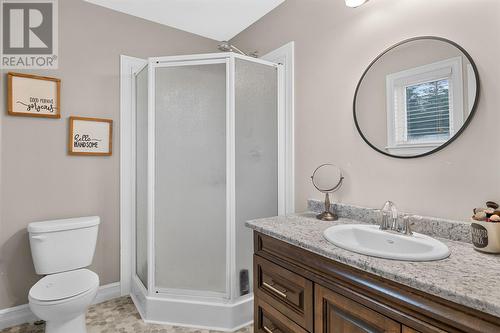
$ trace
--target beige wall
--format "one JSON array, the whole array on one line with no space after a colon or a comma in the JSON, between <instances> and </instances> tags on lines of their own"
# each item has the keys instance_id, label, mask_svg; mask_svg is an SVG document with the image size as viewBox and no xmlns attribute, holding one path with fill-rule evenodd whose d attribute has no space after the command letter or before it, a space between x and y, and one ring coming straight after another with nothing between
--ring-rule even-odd
<instances>
[{"instance_id":1,"label":"beige wall","mask_svg":"<svg viewBox=\"0 0 500 333\"><path fill-rule=\"evenodd\" d=\"M471 208L483 204L488 199L500 201L500 155L499 150L500 98L498 80L500 76L500 0L372 0L362 7L355 9L346 8L342 0L288 0L279 7L232 40L235 45L246 50L258 49L261 55L290 41L296 41L296 148L296 202L298 210L304 210L307 198L321 198L310 183L309 177L316 166L324 162L335 162L343 168L346 178L345 186L334 198L342 202L380 208L386 199L393 199L401 210L442 217L465 219L471 214ZM409 160L394 159L377 153L364 143L355 128L352 116L352 100L356 84L367 65L382 51L398 41L420 35L437 35L453 40L468 50L478 66L482 86L480 103L477 114L467 131L449 147L431 156Z\"/></svg>"},{"instance_id":2,"label":"beige wall","mask_svg":"<svg viewBox=\"0 0 500 333\"><path fill-rule=\"evenodd\" d=\"M102 219L94 262L91 268L99 274L102 285L119 281L119 54L141 57L208 52L215 51L216 42L116 12L78 0L59 1L59 70L32 72L62 78L62 119L58 120L7 116L5 108L5 73L2 72L1 154L0 277L0 309L27 303L27 292L37 279L33 267L26 230L27 223L38 220L89 215L99 215ZM114 151L112 157L75 157L66 155L68 122L68 115L104 117L114 119Z\"/></svg>"}]
</instances>

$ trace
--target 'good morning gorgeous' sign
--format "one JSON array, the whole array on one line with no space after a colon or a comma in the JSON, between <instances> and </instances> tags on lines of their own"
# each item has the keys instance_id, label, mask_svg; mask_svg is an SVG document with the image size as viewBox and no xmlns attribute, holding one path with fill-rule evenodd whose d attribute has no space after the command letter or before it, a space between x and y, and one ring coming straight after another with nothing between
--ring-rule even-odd
<instances>
[{"instance_id":1,"label":"'good morning gorgeous' sign","mask_svg":"<svg viewBox=\"0 0 500 333\"><path fill-rule=\"evenodd\" d=\"M16 73L8 73L8 112L10 115L39 117L60 118L60 79Z\"/></svg>"},{"instance_id":2,"label":"'good morning gorgeous' sign","mask_svg":"<svg viewBox=\"0 0 500 333\"><path fill-rule=\"evenodd\" d=\"M75 117L70 117L69 150L70 155L103 155L108 156L112 154L112 120L106 119Z\"/></svg>"}]
</instances>

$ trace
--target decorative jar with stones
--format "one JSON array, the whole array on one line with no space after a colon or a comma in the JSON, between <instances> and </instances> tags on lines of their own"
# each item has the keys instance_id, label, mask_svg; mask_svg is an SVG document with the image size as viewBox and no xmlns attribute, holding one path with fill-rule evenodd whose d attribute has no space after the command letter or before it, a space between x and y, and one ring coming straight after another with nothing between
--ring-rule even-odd
<instances>
[{"instance_id":1,"label":"decorative jar with stones","mask_svg":"<svg viewBox=\"0 0 500 333\"><path fill-rule=\"evenodd\" d=\"M475 249L482 252L493 253L500 253L500 216L499 205L491 201L486 202L487 208L478 208L474 209L474 214L472 218L471 229L472 242Z\"/></svg>"}]
</instances>

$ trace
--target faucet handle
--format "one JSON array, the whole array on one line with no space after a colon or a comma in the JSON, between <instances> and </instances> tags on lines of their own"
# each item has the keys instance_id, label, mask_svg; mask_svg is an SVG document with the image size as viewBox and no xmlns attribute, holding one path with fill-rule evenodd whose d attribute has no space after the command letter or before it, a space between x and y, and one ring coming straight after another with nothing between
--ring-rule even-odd
<instances>
[{"instance_id":1,"label":"faucet handle","mask_svg":"<svg viewBox=\"0 0 500 333\"><path fill-rule=\"evenodd\" d=\"M391 211L392 219L397 219L398 217L398 211L395 204L393 203L392 202Z\"/></svg>"},{"instance_id":2,"label":"faucet handle","mask_svg":"<svg viewBox=\"0 0 500 333\"><path fill-rule=\"evenodd\" d=\"M402 232L404 235L411 236L413 235L413 233L411 229L410 216L408 215L403 215L403 227Z\"/></svg>"},{"instance_id":3,"label":"faucet handle","mask_svg":"<svg viewBox=\"0 0 500 333\"><path fill-rule=\"evenodd\" d=\"M381 212L390 211L391 209L391 207L395 204L391 201L386 201L383 206L381 210L383 211Z\"/></svg>"},{"instance_id":4,"label":"faucet handle","mask_svg":"<svg viewBox=\"0 0 500 333\"><path fill-rule=\"evenodd\" d=\"M392 201L386 201L384 205L381 210L381 215L380 230L387 230L391 228L392 228L392 224L389 221L390 217L394 221L395 216L397 220L397 211L395 205Z\"/></svg>"}]
</instances>

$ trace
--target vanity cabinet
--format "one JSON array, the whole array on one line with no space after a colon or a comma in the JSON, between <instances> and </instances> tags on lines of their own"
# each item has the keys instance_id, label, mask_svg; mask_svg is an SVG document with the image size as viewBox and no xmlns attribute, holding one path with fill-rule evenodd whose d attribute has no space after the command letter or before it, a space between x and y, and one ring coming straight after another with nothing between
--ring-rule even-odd
<instances>
[{"instance_id":1,"label":"vanity cabinet","mask_svg":"<svg viewBox=\"0 0 500 333\"><path fill-rule=\"evenodd\" d=\"M410 333L500 333L500 318L446 300L357 269L255 231L254 236L255 253L254 257L255 333L359 333L363 332Z\"/></svg>"}]
</instances>

